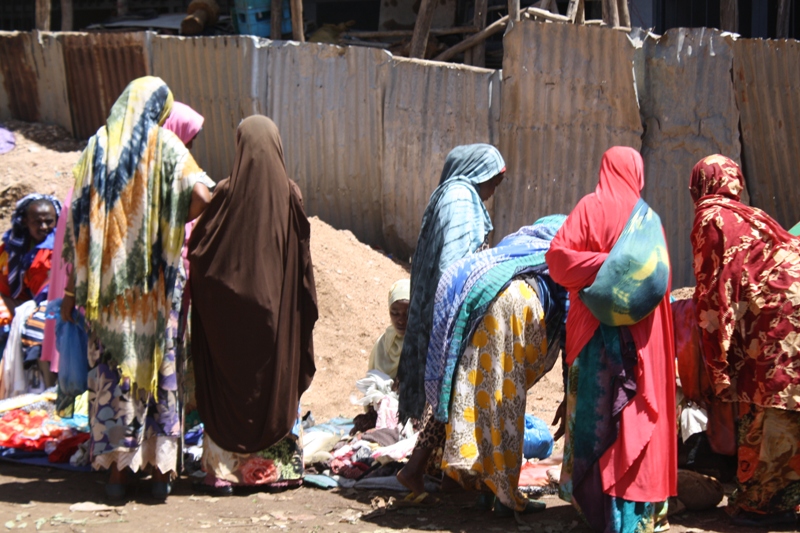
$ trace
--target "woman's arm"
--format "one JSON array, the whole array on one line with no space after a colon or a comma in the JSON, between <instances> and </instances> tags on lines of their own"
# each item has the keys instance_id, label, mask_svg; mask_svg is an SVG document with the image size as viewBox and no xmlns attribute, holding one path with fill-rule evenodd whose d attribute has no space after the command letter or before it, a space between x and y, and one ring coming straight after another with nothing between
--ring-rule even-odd
<instances>
[{"instance_id":1,"label":"woman's arm","mask_svg":"<svg viewBox=\"0 0 800 533\"><path fill-rule=\"evenodd\" d=\"M200 216L210 203L211 193L206 185L198 182L194 186L192 190L192 195L189 210L188 218L186 222L190 222Z\"/></svg>"}]
</instances>

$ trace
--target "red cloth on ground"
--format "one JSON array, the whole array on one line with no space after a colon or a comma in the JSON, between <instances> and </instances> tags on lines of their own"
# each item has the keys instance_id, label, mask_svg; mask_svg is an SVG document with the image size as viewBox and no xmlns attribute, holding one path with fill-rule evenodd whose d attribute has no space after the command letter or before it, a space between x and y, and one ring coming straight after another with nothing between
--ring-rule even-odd
<instances>
[{"instance_id":1,"label":"red cloth on ground","mask_svg":"<svg viewBox=\"0 0 800 533\"><path fill-rule=\"evenodd\" d=\"M45 411L31 411L30 413L17 409L6 413L0 420L0 447L7 447L27 451L40 451L44 449L46 443L52 440L56 440L66 429L53 423Z\"/></svg>"},{"instance_id":2,"label":"red cloth on ground","mask_svg":"<svg viewBox=\"0 0 800 533\"><path fill-rule=\"evenodd\" d=\"M90 435L89 433L80 433L59 442L55 450L48 455L49 462L54 463L68 463L73 454L77 451L81 444L82 444L89 439Z\"/></svg>"},{"instance_id":3,"label":"red cloth on ground","mask_svg":"<svg viewBox=\"0 0 800 533\"><path fill-rule=\"evenodd\" d=\"M622 411L618 438L600 459L604 493L631 501L660 502L677 493L677 444L673 331L668 289L662 301L653 313L638 323L628 327L638 350L637 379L637 395ZM599 182L595 192L581 199L553 240L546 257L552 279L570 292L570 307L567 323L566 357L568 364L572 363L596 331L599 323L579 298L578 292L591 284L625 226L644 186L643 160L636 150L626 147L613 147L604 154L600 169Z\"/></svg>"}]
</instances>

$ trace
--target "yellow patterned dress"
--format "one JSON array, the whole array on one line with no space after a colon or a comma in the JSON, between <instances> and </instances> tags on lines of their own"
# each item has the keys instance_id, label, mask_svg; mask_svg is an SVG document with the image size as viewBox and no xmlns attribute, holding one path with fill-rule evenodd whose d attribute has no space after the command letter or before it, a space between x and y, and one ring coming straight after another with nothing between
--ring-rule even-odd
<instances>
[{"instance_id":1,"label":"yellow patterned dress","mask_svg":"<svg viewBox=\"0 0 800 533\"><path fill-rule=\"evenodd\" d=\"M467 488L477 490L487 486L503 504L518 511L524 510L528 501L517 488L523 457L524 423L527 390L553 365L549 365L544 311L536 293L525 281L513 281L490 306L474 334L459 363L456 376L442 465L445 473ZM555 349L549 357L558 357Z\"/></svg>"}]
</instances>

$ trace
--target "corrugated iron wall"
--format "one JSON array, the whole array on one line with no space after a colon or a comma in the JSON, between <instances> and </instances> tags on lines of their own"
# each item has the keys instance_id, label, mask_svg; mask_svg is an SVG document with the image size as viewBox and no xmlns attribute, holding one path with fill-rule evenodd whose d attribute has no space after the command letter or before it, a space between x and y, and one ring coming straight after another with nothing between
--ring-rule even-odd
<instances>
[{"instance_id":1,"label":"corrugated iron wall","mask_svg":"<svg viewBox=\"0 0 800 533\"><path fill-rule=\"evenodd\" d=\"M629 35L603 28L522 21L506 34L504 71L499 71L395 58L381 50L313 44L276 43L252 37L180 38L140 34L73 34L0 32L0 117L53 122L72 130L77 137L88 137L104 122L110 107L130 79L149 73L163 77L178 99L194 107L207 118L193 151L200 164L216 180L226 177L233 163L236 127L241 119L256 112L270 115L281 129L288 171L304 191L307 210L339 228L350 229L361 241L381 246L403 258L411 254L428 197L436 184L446 153L457 144L483 141L498 144L507 160L509 177L498 190L494 203L495 240L547 213L569 212L578 200L594 188L603 151L617 143L642 149L646 172L645 198L661 215L670 241L675 287L692 283L690 235L693 207L686 188L692 164L707 154L719 152L742 161L753 202L788 227L800 219L800 204L796 188L800 132L800 45L795 41L736 41L708 29L674 30L657 39L640 32Z\"/></svg>"},{"instance_id":2,"label":"corrugated iron wall","mask_svg":"<svg viewBox=\"0 0 800 533\"><path fill-rule=\"evenodd\" d=\"M350 230L362 241L372 245L382 245L381 180L383 148L382 123L386 67L392 56L382 50L357 47L342 47L311 43L300 45L296 43L277 42L270 46L265 87L269 86L267 112L280 128L288 175L297 181L303 193L306 210L309 214L318 216L335 227Z\"/></svg>"},{"instance_id":3,"label":"corrugated iron wall","mask_svg":"<svg viewBox=\"0 0 800 533\"><path fill-rule=\"evenodd\" d=\"M741 114L740 124L743 149L743 168L752 204L766 211L785 227L790 228L800 220L800 124L800 42L792 40L760 40L738 39L734 45L733 78L737 103Z\"/></svg>"},{"instance_id":4,"label":"corrugated iron wall","mask_svg":"<svg viewBox=\"0 0 800 533\"><path fill-rule=\"evenodd\" d=\"M151 43L152 74L161 77L170 87L176 100L191 106L205 117L202 131L194 143L192 152L201 167L216 181L226 178L232 169L235 152L235 133L240 121L247 116L266 113L267 79L266 68L268 41L248 36L213 37L203 38L166 37L153 36Z\"/></svg>"},{"instance_id":5,"label":"corrugated iron wall","mask_svg":"<svg viewBox=\"0 0 800 533\"><path fill-rule=\"evenodd\" d=\"M733 40L713 29L671 29L658 39L650 37L644 41L643 68L635 69L644 79L638 84L640 88L641 117L645 127L642 149L645 165L645 186L643 197L659 214L666 232L673 270L673 286L678 287L694 284L690 236L694 215L694 206L688 188L692 167L706 155L720 153L739 161L740 147L738 126L739 114L735 99L731 74L733 66Z\"/></svg>"},{"instance_id":6,"label":"corrugated iron wall","mask_svg":"<svg viewBox=\"0 0 800 533\"><path fill-rule=\"evenodd\" d=\"M431 194L438 183L446 155L455 145L481 142L498 144L497 131L500 107L500 76L498 71L394 57L390 65L383 115L383 158L382 181L383 233L387 247L403 259L410 257L416 244L422 216Z\"/></svg>"},{"instance_id":7,"label":"corrugated iron wall","mask_svg":"<svg viewBox=\"0 0 800 533\"><path fill-rule=\"evenodd\" d=\"M625 145L640 149L642 128L637 102L632 69L634 48L625 33L598 27L588 27L566 24L549 24L521 21L505 35L500 130L500 149L507 161L507 178L496 191L494 222L494 241L545 215L556 213L569 213L581 197L595 189L602 154L613 145Z\"/></svg>"},{"instance_id":8,"label":"corrugated iron wall","mask_svg":"<svg viewBox=\"0 0 800 533\"><path fill-rule=\"evenodd\" d=\"M77 138L87 138L94 134L99 127L105 123L111 107L129 82L148 73L145 49L146 33L64 33L59 36L62 46L74 133Z\"/></svg>"}]
</instances>

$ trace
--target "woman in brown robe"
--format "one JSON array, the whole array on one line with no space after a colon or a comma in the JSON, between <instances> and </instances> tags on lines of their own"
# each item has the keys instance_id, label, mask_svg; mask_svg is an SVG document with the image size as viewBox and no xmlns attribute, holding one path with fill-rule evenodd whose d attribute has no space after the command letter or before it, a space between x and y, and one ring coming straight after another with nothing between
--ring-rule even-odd
<instances>
[{"instance_id":1,"label":"woman in brown robe","mask_svg":"<svg viewBox=\"0 0 800 533\"><path fill-rule=\"evenodd\" d=\"M299 188L286 175L281 139L276 125L266 116L251 116L242 121L237 131L235 164L230 176L219 183L210 204L194 230L190 243L192 302L192 355L195 365L198 412L205 426L203 464L207 476L203 487L220 494L231 494L233 485L294 486L301 484L302 464L299 436L298 410L301 394L310 386L315 370L311 332L318 315L314 280L309 248L310 226L304 212Z\"/></svg>"}]
</instances>

